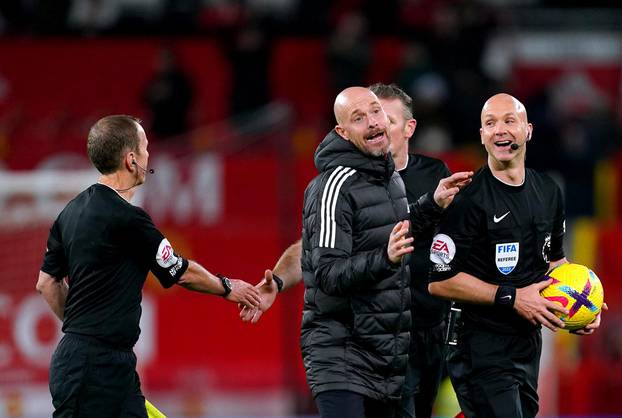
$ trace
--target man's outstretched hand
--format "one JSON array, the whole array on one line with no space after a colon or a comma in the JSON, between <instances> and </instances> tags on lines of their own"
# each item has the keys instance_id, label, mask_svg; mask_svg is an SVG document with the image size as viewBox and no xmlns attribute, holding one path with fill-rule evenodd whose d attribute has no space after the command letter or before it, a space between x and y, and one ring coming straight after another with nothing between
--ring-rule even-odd
<instances>
[{"instance_id":1,"label":"man's outstretched hand","mask_svg":"<svg viewBox=\"0 0 622 418\"><path fill-rule=\"evenodd\" d=\"M449 177L441 179L434 193L434 200L438 206L444 209L450 205L454 198L461 189L470 183L474 172L469 172L459 172L455 173Z\"/></svg>"},{"instance_id":2,"label":"man's outstretched hand","mask_svg":"<svg viewBox=\"0 0 622 418\"><path fill-rule=\"evenodd\" d=\"M400 263L404 255L414 251L414 247L412 245L414 238L408 235L410 231L410 222L407 220L401 221L396 224L390 234L389 241L387 247L387 255L392 264L396 264Z\"/></svg>"},{"instance_id":3,"label":"man's outstretched hand","mask_svg":"<svg viewBox=\"0 0 622 418\"><path fill-rule=\"evenodd\" d=\"M242 306L251 308L258 307L261 302L260 292L252 285L242 280L234 279L230 279L232 290L225 298L226 300L238 303Z\"/></svg>"},{"instance_id":4,"label":"man's outstretched hand","mask_svg":"<svg viewBox=\"0 0 622 418\"><path fill-rule=\"evenodd\" d=\"M271 307L275 300L278 292L277 286L273 279L273 274L272 270L267 269L264 274L264 277L255 287L258 291L260 299L259 305L252 308L246 306L240 305L240 317L244 323L245 322L257 323L264 312L265 312Z\"/></svg>"}]
</instances>

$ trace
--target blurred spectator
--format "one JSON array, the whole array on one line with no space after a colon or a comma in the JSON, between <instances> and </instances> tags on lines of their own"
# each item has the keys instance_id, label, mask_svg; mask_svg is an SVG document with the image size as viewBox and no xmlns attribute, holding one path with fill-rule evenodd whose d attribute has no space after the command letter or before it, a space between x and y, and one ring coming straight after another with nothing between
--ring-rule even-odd
<instances>
[{"instance_id":1,"label":"blurred spectator","mask_svg":"<svg viewBox=\"0 0 622 418\"><path fill-rule=\"evenodd\" d=\"M534 125L538 127L538 138L543 138L554 143L555 152L550 152L552 146L544 146L542 141L533 141L530 145L533 149L528 160L530 166L539 169L558 171L563 177L565 184L565 193L568 197L566 211L569 218L594 215L594 170L599 162L612 155L616 148L620 130L616 123L613 109L606 96L600 92L589 77L579 72L570 72L562 76L549 85L547 89L532 97Z\"/></svg>"},{"instance_id":2,"label":"blurred spectator","mask_svg":"<svg viewBox=\"0 0 622 418\"><path fill-rule=\"evenodd\" d=\"M364 77L371 60L371 50L370 41L367 35L367 20L360 14L351 12L344 15L340 18L334 31L331 36L328 51L328 57L329 71L332 76L331 82L333 91L333 95L335 95L347 87L366 84Z\"/></svg>"},{"instance_id":3,"label":"blurred spectator","mask_svg":"<svg viewBox=\"0 0 622 418\"><path fill-rule=\"evenodd\" d=\"M68 18L68 24L71 29L86 33L97 33L106 31L114 27L117 23L121 14L120 2L115 0L73 0Z\"/></svg>"},{"instance_id":4,"label":"blurred spectator","mask_svg":"<svg viewBox=\"0 0 622 418\"><path fill-rule=\"evenodd\" d=\"M430 61L427 49L420 44L413 42L406 46L402 58L402 66L396 77L399 83L405 87L408 93L413 96L414 103L418 109L416 113L427 120L434 119L444 119L444 107L448 97L449 91L449 86L445 77Z\"/></svg>"},{"instance_id":5,"label":"blurred spectator","mask_svg":"<svg viewBox=\"0 0 622 418\"><path fill-rule=\"evenodd\" d=\"M491 82L484 78L479 71L463 68L453 72L450 87L450 95L451 99L448 103L447 109L452 136L454 140L455 145L472 143L474 139L479 137L480 124L478 122L480 118L480 110L477 106L477 102L482 102L488 96L495 93L497 91Z\"/></svg>"},{"instance_id":6,"label":"blurred spectator","mask_svg":"<svg viewBox=\"0 0 622 418\"><path fill-rule=\"evenodd\" d=\"M430 30L422 35L429 47L431 65L437 72L434 79L427 77L426 91L436 84L437 88L431 91L444 92L444 99L452 98L445 102L438 93L436 101L444 116L446 125L451 131L451 135L454 144L469 144L479 135L480 103L496 91L491 89L490 82L484 77L482 69L482 55L489 37L489 32L495 28L495 21L488 8L484 7L474 0L466 0L455 4L439 1L429 3L435 7L428 15L432 24Z\"/></svg>"},{"instance_id":7,"label":"blurred spectator","mask_svg":"<svg viewBox=\"0 0 622 418\"><path fill-rule=\"evenodd\" d=\"M179 64L177 55L170 48L163 48L158 53L154 78L149 82L144 95L144 99L150 111L151 130L158 138L164 138L185 133L188 128L189 111L193 98L193 89L189 78Z\"/></svg>"},{"instance_id":8,"label":"blurred spectator","mask_svg":"<svg viewBox=\"0 0 622 418\"><path fill-rule=\"evenodd\" d=\"M420 152L437 155L450 149L452 144L451 136L447 128L449 123L446 113L446 103L449 92L449 87L446 79L430 61L428 50L421 44L414 41L405 46L401 61L401 67L394 79L404 88L413 99L413 108L419 119L423 122L417 130L417 140L410 143Z\"/></svg>"},{"instance_id":9,"label":"blurred spectator","mask_svg":"<svg viewBox=\"0 0 622 418\"><path fill-rule=\"evenodd\" d=\"M418 35L422 35L430 31L433 25L433 17L436 13L436 10L444 4L446 0L402 0L397 18L404 29L409 31Z\"/></svg>"},{"instance_id":10,"label":"blurred spectator","mask_svg":"<svg viewBox=\"0 0 622 418\"><path fill-rule=\"evenodd\" d=\"M282 20L290 18L300 0L246 0L246 3L253 12L253 14L261 16L271 16L278 20Z\"/></svg>"},{"instance_id":11,"label":"blurred spectator","mask_svg":"<svg viewBox=\"0 0 622 418\"><path fill-rule=\"evenodd\" d=\"M431 17L432 25L430 32L425 35L432 46L431 50L434 63L449 71L453 69L468 69L479 72L481 71L482 56L491 32L495 27L495 14L475 0L468 1L464 0L456 5L444 4L438 5Z\"/></svg>"},{"instance_id":12,"label":"blurred spectator","mask_svg":"<svg viewBox=\"0 0 622 418\"><path fill-rule=\"evenodd\" d=\"M577 72L567 74L559 79L551 87L551 110L555 115L556 129L559 133L559 168L566 181L566 193L574 199L567 209L568 216L594 216L594 175L597 164L611 154L615 147L618 132L610 105L606 98L585 74Z\"/></svg>"},{"instance_id":13,"label":"blurred spectator","mask_svg":"<svg viewBox=\"0 0 622 418\"><path fill-rule=\"evenodd\" d=\"M233 73L232 104L232 115L237 115L255 110L268 103L270 99L268 82L269 78L268 65L270 58L270 43L266 38L265 34L255 23L240 28L234 35L232 43L229 48L229 57Z\"/></svg>"},{"instance_id":14,"label":"blurred spectator","mask_svg":"<svg viewBox=\"0 0 622 418\"><path fill-rule=\"evenodd\" d=\"M425 46L418 42L412 41L404 46L404 48L401 59L401 67L395 78L397 84L411 90L413 83L423 75L434 70L430 61L429 54Z\"/></svg>"},{"instance_id":15,"label":"blurred spectator","mask_svg":"<svg viewBox=\"0 0 622 418\"><path fill-rule=\"evenodd\" d=\"M241 3L237 0L203 0L204 5L199 17L199 22L201 29L205 31L214 30L219 30L225 28L235 27L235 25L241 23L245 14L245 9Z\"/></svg>"}]
</instances>

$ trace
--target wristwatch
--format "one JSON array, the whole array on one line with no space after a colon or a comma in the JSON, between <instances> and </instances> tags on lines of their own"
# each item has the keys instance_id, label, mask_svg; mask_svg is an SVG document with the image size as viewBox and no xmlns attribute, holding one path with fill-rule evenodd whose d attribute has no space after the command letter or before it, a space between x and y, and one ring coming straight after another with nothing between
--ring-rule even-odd
<instances>
[{"instance_id":1,"label":"wristwatch","mask_svg":"<svg viewBox=\"0 0 622 418\"><path fill-rule=\"evenodd\" d=\"M220 295L223 297L227 297L231 292L233 287L231 282L229 278L219 273L215 275L221 280L221 282L224 289L225 289L223 294Z\"/></svg>"},{"instance_id":2,"label":"wristwatch","mask_svg":"<svg viewBox=\"0 0 622 418\"><path fill-rule=\"evenodd\" d=\"M280 293L283 289L284 283L282 279L275 274L273 272L273 280L276 284L277 288L277 292Z\"/></svg>"}]
</instances>

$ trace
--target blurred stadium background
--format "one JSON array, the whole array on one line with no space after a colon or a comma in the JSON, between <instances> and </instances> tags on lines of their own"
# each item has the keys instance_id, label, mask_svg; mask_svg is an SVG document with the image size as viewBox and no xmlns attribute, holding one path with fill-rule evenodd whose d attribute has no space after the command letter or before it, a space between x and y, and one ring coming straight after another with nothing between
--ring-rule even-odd
<instances>
[{"instance_id":1,"label":"blurred stadium background","mask_svg":"<svg viewBox=\"0 0 622 418\"><path fill-rule=\"evenodd\" d=\"M592 266L602 280L610 309L598 334L584 338L546 332L546 348L542 362L542 416L622 416L622 283L617 276L622 255L621 230L622 16L619 2L546 0L15 0L0 1L0 417L39 418L52 414L46 379L49 357L60 335L59 325L34 289L49 226L66 201L97 179L84 152L88 127L103 114L128 113L143 118L150 141L150 166L157 170L137 196L137 203L148 210L176 248L214 271L256 282L286 246L299 237L302 191L315 172L311 158L315 147L333 124L332 99L343 86L396 82L414 97L414 114L419 123L412 145L414 150L443 158L453 170L476 168L484 162L478 134L480 107L491 93L508 90L524 102L535 128L528 154L528 166L551 172L562 186L567 199L568 231L566 248L572 260ZM235 307L217 298L191 294L180 289L162 290L152 278L146 283L141 340L137 348L145 395L171 417L248 417L313 416L315 412L302 370L298 340L302 287L282 295L256 327L240 323ZM446 386L435 413L450 417L458 410Z\"/></svg>"}]
</instances>

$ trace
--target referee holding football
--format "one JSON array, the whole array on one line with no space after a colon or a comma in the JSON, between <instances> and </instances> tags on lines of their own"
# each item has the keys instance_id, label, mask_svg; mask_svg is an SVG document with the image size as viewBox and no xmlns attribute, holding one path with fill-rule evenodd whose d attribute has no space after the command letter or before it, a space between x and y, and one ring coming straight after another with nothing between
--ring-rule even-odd
<instances>
[{"instance_id":1,"label":"referee holding football","mask_svg":"<svg viewBox=\"0 0 622 418\"><path fill-rule=\"evenodd\" d=\"M471 184L456 198L432 243L429 256L433 262L430 293L460 302L462 309L462 324L450 332L458 336L448 358L448 371L463 411L467 418L480 417L528 418L536 416L538 411L537 385L542 344L541 324L554 331L565 326L554 312L568 313L565 308L542 297L540 293L552 280L541 280L548 270L566 261L562 244L565 231L564 206L560 189L550 177L525 167L526 146L532 135L532 125L528 122L525 106L509 94L498 94L487 100L482 109L480 136L488 155L487 164L476 173ZM600 316L578 334L590 334L600 325Z\"/></svg>"},{"instance_id":2,"label":"referee holding football","mask_svg":"<svg viewBox=\"0 0 622 418\"><path fill-rule=\"evenodd\" d=\"M155 226L146 212L130 203L136 187L144 183L148 168L148 141L139 120L130 116L106 116L95 123L89 132L87 146L89 158L101 174L98 182L81 193L66 206L51 227L37 288L53 311L63 322L63 336L51 359L49 384L55 411L53 417L134 417L147 418L145 399L141 392L133 347L140 334L139 323L141 312L142 287L150 270L165 288L178 284L190 290L222 296L228 300L253 308L260 303L259 292L248 283L211 274L200 265L175 253L170 243Z\"/></svg>"}]
</instances>

